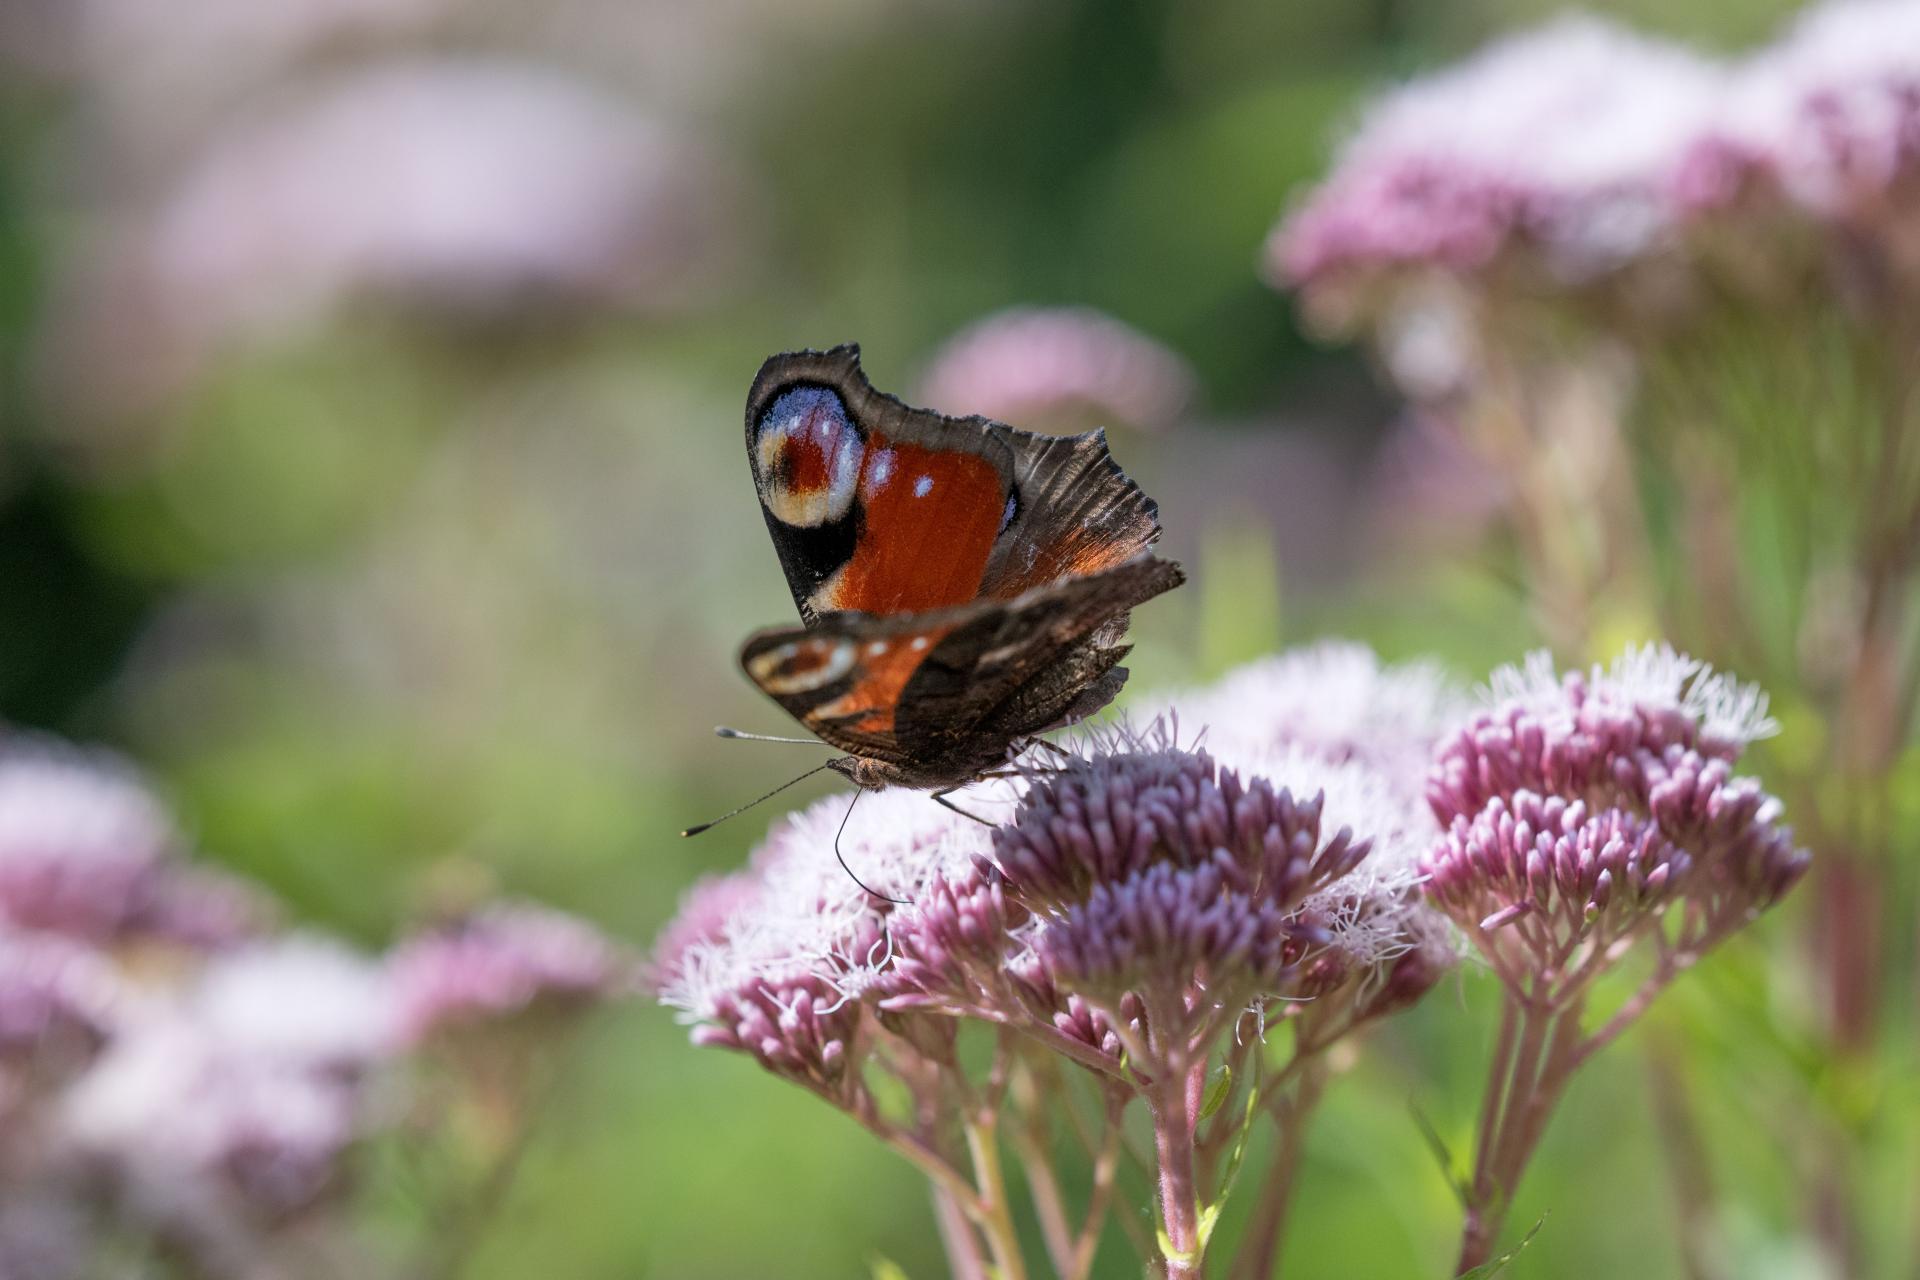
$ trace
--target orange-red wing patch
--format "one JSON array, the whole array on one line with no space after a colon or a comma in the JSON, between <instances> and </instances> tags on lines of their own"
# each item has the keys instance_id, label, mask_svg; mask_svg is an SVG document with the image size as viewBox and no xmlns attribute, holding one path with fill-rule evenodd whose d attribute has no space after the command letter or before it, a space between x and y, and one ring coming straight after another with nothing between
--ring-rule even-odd
<instances>
[{"instance_id":1,"label":"orange-red wing patch","mask_svg":"<svg viewBox=\"0 0 1920 1280\"><path fill-rule=\"evenodd\" d=\"M1032 589L1070 578L1086 577L1115 567L1137 557L1141 553L1135 545L1097 538L1078 528L1068 528L1050 544L1034 548L1031 557L1021 561L1018 571L1006 574L994 583L990 595L997 599L1012 599Z\"/></svg>"},{"instance_id":2,"label":"orange-red wing patch","mask_svg":"<svg viewBox=\"0 0 1920 1280\"><path fill-rule=\"evenodd\" d=\"M812 603L818 610L852 610L880 614L914 612L970 602L977 597L987 561L1007 510L1008 493L1000 471L987 458L956 450L932 450L875 436L868 439L857 485L862 524L852 557L818 591Z\"/></svg>"},{"instance_id":3,"label":"orange-red wing patch","mask_svg":"<svg viewBox=\"0 0 1920 1280\"><path fill-rule=\"evenodd\" d=\"M853 661L852 687L835 700L813 707L806 718L838 721L846 728L864 734L891 733L895 727L895 714L907 684L924 659L957 624L948 622L916 633L890 635L860 642Z\"/></svg>"}]
</instances>

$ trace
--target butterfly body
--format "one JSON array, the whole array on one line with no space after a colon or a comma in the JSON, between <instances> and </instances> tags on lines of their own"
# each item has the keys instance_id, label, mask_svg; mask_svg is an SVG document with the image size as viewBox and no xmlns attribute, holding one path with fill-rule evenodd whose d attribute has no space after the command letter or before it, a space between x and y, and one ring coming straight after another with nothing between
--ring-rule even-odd
<instances>
[{"instance_id":1,"label":"butterfly body","mask_svg":"<svg viewBox=\"0 0 1920 1280\"><path fill-rule=\"evenodd\" d=\"M831 766L862 787L954 788L996 769L1044 730L1083 718L1110 702L1124 681L1128 610L1184 580L1179 566L1149 554L1159 531L1156 507L1114 464L1101 433L1043 437L982 418L953 418L910 407L873 389L859 369L857 347L774 356L762 367L748 398L745 439L761 508L804 625L751 636L740 655L747 677L819 737L848 755Z\"/></svg>"}]
</instances>

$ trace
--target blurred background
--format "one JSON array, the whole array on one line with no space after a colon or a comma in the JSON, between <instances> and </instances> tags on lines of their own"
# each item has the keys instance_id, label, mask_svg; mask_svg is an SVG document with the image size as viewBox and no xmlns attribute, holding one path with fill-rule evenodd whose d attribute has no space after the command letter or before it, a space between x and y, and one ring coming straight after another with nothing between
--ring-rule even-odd
<instances>
[{"instance_id":1,"label":"blurred background","mask_svg":"<svg viewBox=\"0 0 1920 1280\"><path fill-rule=\"evenodd\" d=\"M781 805L685 843L675 835L813 763L801 750L714 740L713 724L789 730L737 673L733 652L748 630L794 617L741 457L741 403L758 362L773 351L858 340L873 382L910 400L1040 428L1108 423L1117 457L1161 504L1167 548L1194 582L1136 615L1135 690L1205 678L1284 643L1348 633L1394 657L1433 652L1473 680L1539 639L1491 528L1502 486L1395 400L1361 352L1308 341L1290 299L1261 280L1261 242L1371 92L1553 12L1532 0L1030 4L608 0L12 1L0 9L0 720L118 746L150 769L206 856L266 883L305 919L375 944L450 883L481 882L562 905L643 946L698 875L738 865ZM634 1006L597 1024L470 1268L475 1276L862 1276L883 1255L915 1277L939 1271L921 1179L833 1113L736 1056L695 1052L666 1011ZM1407 1110L1467 1117L1483 1054L1472 981L1391 1027L1315 1128L1289 1260L1297 1274L1411 1275L1447 1253L1458 1214ZM1664 1232L1622 1227L1670 1217L1637 1059L1624 1054L1580 1082L1530 1187L1551 1218L1527 1257L1538 1275L1681 1274ZM1646 31L1732 51L1766 39L1794 7L1779 0L1636 1L1610 10ZM1760 1185L1729 1231L1794 1276L1787 1212ZM1687 990L1673 1004L1697 1017L1712 998Z\"/></svg>"}]
</instances>

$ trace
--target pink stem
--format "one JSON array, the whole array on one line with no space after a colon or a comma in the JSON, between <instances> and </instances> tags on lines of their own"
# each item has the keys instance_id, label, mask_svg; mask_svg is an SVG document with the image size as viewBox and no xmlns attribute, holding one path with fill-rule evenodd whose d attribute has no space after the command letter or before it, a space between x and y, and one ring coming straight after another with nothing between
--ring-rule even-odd
<instances>
[{"instance_id":1,"label":"pink stem","mask_svg":"<svg viewBox=\"0 0 1920 1280\"><path fill-rule=\"evenodd\" d=\"M1167 1280L1196 1280L1201 1276L1198 1192L1195 1175L1195 1112L1189 1105L1188 1069L1169 1069L1148 1095L1154 1127L1165 1243Z\"/></svg>"}]
</instances>

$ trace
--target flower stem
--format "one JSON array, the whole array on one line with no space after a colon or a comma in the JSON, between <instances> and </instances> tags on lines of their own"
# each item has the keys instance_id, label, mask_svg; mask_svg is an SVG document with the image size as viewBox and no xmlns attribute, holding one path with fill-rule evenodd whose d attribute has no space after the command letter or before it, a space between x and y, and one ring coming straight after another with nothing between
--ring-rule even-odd
<instances>
[{"instance_id":1,"label":"flower stem","mask_svg":"<svg viewBox=\"0 0 1920 1280\"><path fill-rule=\"evenodd\" d=\"M1272 1107L1277 1135L1276 1150L1257 1199L1247 1239L1242 1240L1234 1268L1235 1280L1269 1280L1279 1274L1279 1260L1291 1198L1304 1145L1305 1127L1319 1100L1325 1080L1325 1065L1315 1053L1302 1068L1293 1094Z\"/></svg>"},{"instance_id":2,"label":"flower stem","mask_svg":"<svg viewBox=\"0 0 1920 1280\"><path fill-rule=\"evenodd\" d=\"M965 1127L966 1140L973 1161L981 1212L976 1220L986 1238L1000 1280L1025 1280L1026 1271L1011 1213L1002 1172L993 1119L989 1115L969 1121Z\"/></svg>"},{"instance_id":3,"label":"flower stem","mask_svg":"<svg viewBox=\"0 0 1920 1280\"><path fill-rule=\"evenodd\" d=\"M1122 1102L1109 1105L1106 1135L1094 1159L1092 1174L1092 1190L1086 1214L1074 1244L1068 1266L1063 1269L1063 1280L1083 1280L1090 1273L1114 1189L1120 1153Z\"/></svg>"},{"instance_id":4,"label":"flower stem","mask_svg":"<svg viewBox=\"0 0 1920 1280\"><path fill-rule=\"evenodd\" d=\"M937 1223L953 1280L986 1280L985 1262L980 1253L979 1242L965 1213L949 1188L935 1181L931 1186Z\"/></svg>"},{"instance_id":5,"label":"flower stem","mask_svg":"<svg viewBox=\"0 0 1920 1280\"><path fill-rule=\"evenodd\" d=\"M1161 1247L1165 1258L1167 1280L1195 1280L1202 1275L1198 1193L1195 1175L1195 1113L1190 1106L1189 1069L1168 1067L1147 1095L1154 1125L1163 1227Z\"/></svg>"},{"instance_id":6,"label":"flower stem","mask_svg":"<svg viewBox=\"0 0 1920 1280\"><path fill-rule=\"evenodd\" d=\"M1045 1146L1043 1137L1020 1124L1007 1131L1025 1172L1036 1217L1040 1225L1049 1258L1056 1271L1065 1274L1069 1270L1073 1253L1073 1234L1068 1224L1065 1203L1051 1157Z\"/></svg>"}]
</instances>

